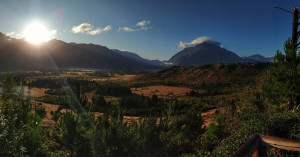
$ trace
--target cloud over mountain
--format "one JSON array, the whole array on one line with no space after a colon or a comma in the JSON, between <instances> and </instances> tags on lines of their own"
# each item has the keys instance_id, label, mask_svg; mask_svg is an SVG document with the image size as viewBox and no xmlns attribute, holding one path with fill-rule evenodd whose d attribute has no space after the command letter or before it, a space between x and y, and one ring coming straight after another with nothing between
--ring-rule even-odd
<instances>
[{"instance_id":1,"label":"cloud over mountain","mask_svg":"<svg viewBox=\"0 0 300 157\"><path fill-rule=\"evenodd\" d=\"M119 27L118 32L122 31L131 32L138 31L138 29L133 29L126 26L122 27Z\"/></svg>"},{"instance_id":2,"label":"cloud over mountain","mask_svg":"<svg viewBox=\"0 0 300 157\"><path fill-rule=\"evenodd\" d=\"M143 20L138 22L137 22L135 26L136 27L131 28L127 26L119 27L118 32L123 31L127 32L131 32L143 30L147 30L153 28L148 26L151 22L152 21Z\"/></svg>"},{"instance_id":3,"label":"cloud over mountain","mask_svg":"<svg viewBox=\"0 0 300 157\"><path fill-rule=\"evenodd\" d=\"M91 31L93 26L91 24L85 23L83 23L77 26L73 26L72 31L74 33L83 33L89 31Z\"/></svg>"},{"instance_id":4,"label":"cloud over mountain","mask_svg":"<svg viewBox=\"0 0 300 157\"><path fill-rule=\"evenodd\" d=\"M56 28L55 30L52 30L47 33L49 33L49 37L52 38L54 38L57 32Z\"/></svg>"},{"instance_id":5,"label":"cloud over mountain","mask_svg":"<svg viewBox=\"0 0 300 157\"><path fill-rule=\"evenodd\" d=\"M194 40L190 42L184 42L180 41L178 46L182 48L186 48L186 47L195 45L200 44L205 42L208 43L220 46L221 43L212 39L213 38L207 37L203 36L205 37L199 37Z\"/></svg>"},{"instance_id":6,"label":"cloud over mountain","mask_svg":"<svg viewBox=\"0 0 300 157\"><path fill-rule=\"evenodd\" d=\"M137 22L136 26L138 26L142 27L147 25L151 23L151 21L142 20L144 21Z\"/></svg>"},{"instance_id":7,"label":"cloud over mountain","mask_svg":"<svg viewBox=\"0 0 300 157\"><path fill-rule=\"evenodd\" d=\"M6 33L7 36L11 36L16 34L16 32L14 31L12 32Z\"/></svg>"},{"instance_id":8,"label":"cloud over mountain","mask_svg":"<svg viewBox=\"0 0 300 157\"><path fill-rule=\"evenodd\" d=\"M113 27L109 25L104 28L102 30L101 28L97 28L94 30L87 32L87 34L92 35L96 35L101 33L102 32L106 32L111 30L112 28Z\"/></svg>"},{"instance_id":9,"label":"cloud over mountain","mask_svg":"<svg viewBox=\"0 0 300 157\"><path fill-rule=\"evenodd\" d=\"M72 32L76 34L79 33L85 33L91 35L96 35L102 33L102 32L106 32L112 30L112 26L108 25L104 28L103 29L99 28L100 27L94 29L94 26L88 23L83 23L77 26L73 26L72 31Z\"/></svg>"},{"instance_id":10,"label":"cloud over mountain","mask_svg":"<svg viewBox=\"0 0 300 157\"><path fill-rule=\"evenodd\" d=\"M10 32L6 33L6 37L7 36L15 38L19 38L17 39L21 38L25 38L25 37L24 33L22 33L15 31ZM48 40L55 38L56 34L57 34L57 30L56 29L52 29L54 30L47 31L47 36L48 34L47 38L48 36Z\"/></svg>"}]
</instances>

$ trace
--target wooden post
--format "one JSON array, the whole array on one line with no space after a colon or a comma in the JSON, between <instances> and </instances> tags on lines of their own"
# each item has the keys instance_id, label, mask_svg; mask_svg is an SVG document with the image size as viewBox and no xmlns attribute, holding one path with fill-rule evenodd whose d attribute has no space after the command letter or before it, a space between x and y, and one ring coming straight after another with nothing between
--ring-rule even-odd
<instances>
[{"instance_id":1,"label":"wooden post","mask_svg":"<svg viewBox=\"0 0 300 157\"><path fill-rule=\"evenodd\" d=\"M234 154L232 157L250 157L254 155L253 154L259 155L260 140L260 136L257 134L254 135L236 152ZM255 157L256 157L258 156L253 156Z\"/></svg>"},{"instance_id":2,"label":"wooden post","mask_svg":"<svg viewBox=\"0 0 300 157\"><path fill-rule=\"evenodd\" d=\"M259 153L257 149L252 155L252 157L259 157Z\"/></svg>"},{"instance_id":3,"label":"wooden post","mask_svg":"<svg viewBox=\"0 0 300 157\"><path fill-rule=\"evenodd\" d=\"M267 157L267 148L268 150L267 146L264 145L260 143L258 150L258 154L260 154L257 156L262 157Z\"/></svg>"},{"instance_id":4,"label":"wooden post","mask_svg":"<svg viewBox=\"0 0 300 157\"><path fill-rule=\"evenodd\" d=\"M251 138L243 145L242 145L238 151L236 151L232 157L266 157L267 155L267 151L268 147L271 148L276 148L284 150L299 152L300 152L300 141L291 140L287 139L269 136L264 135L260 134L256 134Z\"/></svg>"}]
</instances>

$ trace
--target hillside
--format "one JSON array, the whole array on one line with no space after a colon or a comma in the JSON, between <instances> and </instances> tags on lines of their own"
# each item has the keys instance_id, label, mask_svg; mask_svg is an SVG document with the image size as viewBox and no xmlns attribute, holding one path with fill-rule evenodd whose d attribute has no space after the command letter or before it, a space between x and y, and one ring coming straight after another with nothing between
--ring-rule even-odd
<instances>
[{"instance_id":1,"label":"hillside","mask_svg":"<svg viewBox=\"0 0 300 157\"><path fill-rule=\"evenodd\" d=\"M179 52L169 59L169 62L173 63L174 65L189 66L194 65L213 64L226 63L230 63L245 62L244 60L234 53L223 48L219 45L214 44L205 42L202 43L197 45L193 47L190 47L186 48Z\"/></svg>"},{"instance_id":2,"label":"hillside","mask_svg":"<svg viewBox=\"0 0 300 157\"><path fill-rule=\"evenodd\" d=\"M249 84L252 82L254 83L258 81L264 81L265 75L268 71L269 63L233 63L231 64L217 64L213 65L193 66L175 66L168 69L164 70L154 73L141 75L135 81L142 83L146 83L148 79L154 84L168 84L189 85L212 84Z\"/></svg>"},{"instance_id":3,"label":"hillside","mask_svg":"<svg viewBox=\"0 0 300 157\"><path fill-rule=\"evenodd\" d=\"M127 57L143 63L148 64L155 66L164 66L164 62L159 60L151 60L143 58L135 53L126 51L122 51L115 49L113 49L111 50L125 57Z\"/></svg>"},{"instance_id":4,"label":"hillside","mask_svg":"<svg viewBox=\"0 0 300 157\"><path fill-rule=\"evenodd\" d=\"M111 50L104 46L97 45L91 44L85 44L67 43L63 41L59 40L51 40L47 42L41 44L37 46L31 44L27 42L23 39L16 39L8 37L4 34L0 33L0 71L28 70L50 69L65 68L87 68L121 70L134 70L155 69L156 67L152 65L141 62L121 55Z\"/></svg>"},{"instance_id":5,"label":"hillside","mask_svg":"<svg viewBox=\"0 0 300 157\"><path fill-rule=\"evenodd\" d=\"M273 62L273 59L275 58L271 57L265 57L259 54L254 54L254 55L243 57L241 58L251 60L258 62Z\"/></svg>"}]
</instances>

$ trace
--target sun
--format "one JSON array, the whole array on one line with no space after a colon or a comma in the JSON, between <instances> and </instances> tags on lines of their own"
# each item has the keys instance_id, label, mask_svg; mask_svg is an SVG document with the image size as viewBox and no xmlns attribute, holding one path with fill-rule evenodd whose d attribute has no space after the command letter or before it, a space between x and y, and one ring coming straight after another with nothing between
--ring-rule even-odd
<instances>
[{"instance_id":1,"label":"sun","mask_svg":"<svg viewBox=\"0 0 300 157\"><path fill-rule=\"evenodd\" d=\"M48 30L46 26L39 22L34 22L30 24L24 29L24 34L23 34L26 40L31 43L37 45L43 42L48 42L46 41L50 40L50 35Z\"/></svg>"}]
</instances>

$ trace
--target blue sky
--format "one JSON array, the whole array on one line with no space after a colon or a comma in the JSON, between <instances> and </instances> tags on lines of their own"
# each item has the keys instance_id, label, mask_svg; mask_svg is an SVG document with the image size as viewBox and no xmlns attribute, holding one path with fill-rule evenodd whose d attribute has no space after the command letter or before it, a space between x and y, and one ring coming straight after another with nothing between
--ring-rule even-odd
<instances>
[{"instance_id":1,"label":"blue sky","mask_svg":"<svg viewBox=\"0 0 300 157\"><path fill-rule=\"evenodd\" d=\"M284 42L291 34L292 24L292 15L272 7L277 6L291 10L297 1L293 0L179 0L24 0L20 1L14 0L0 0L0 31L7 34L10 33L12 37L20 37L25 27L33 21L38 21L46 25L49 30L54 30L53 37L67 42L86 43L91 43L103 45L113 49L125 50L137 53L143 57L150 59L157 59L164 60L169 58L182 49L179 45L180 41L188 43L200 37L208 37L221 43L223 47L241 56L245 56L253 54L261 54L265 56L273 56L278 48L282 51Z\"/></svg>"}]
</instances>

